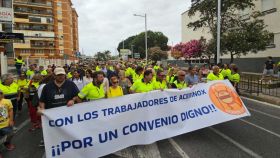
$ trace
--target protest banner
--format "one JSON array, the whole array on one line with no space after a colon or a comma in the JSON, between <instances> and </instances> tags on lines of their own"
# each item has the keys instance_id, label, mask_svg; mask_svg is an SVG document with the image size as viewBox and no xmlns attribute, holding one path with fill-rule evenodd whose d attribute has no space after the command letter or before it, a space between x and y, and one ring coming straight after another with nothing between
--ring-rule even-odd
<instances>
[{"instance_id":1,"label":"protest banner","mask_svg":"<svg viewBox=\"0 0 280 158\"><path fill-rule=\"evenodd\" d=\"M250 114L231 84L227 81L213 81L213 82L198 84L191 88L181 90L171 89L160 91L153 91L148 93L134 94L116 98L108 99L104 99L78 104L72 107L62 107L46 110L42 119L46 154L47 158L57 157L62 158L77 157L90 158L103 156L117 151L133 145L142 144L149 144L159 140L168 138L210 126L250 115Z\"/></svg>"}]
</instances>

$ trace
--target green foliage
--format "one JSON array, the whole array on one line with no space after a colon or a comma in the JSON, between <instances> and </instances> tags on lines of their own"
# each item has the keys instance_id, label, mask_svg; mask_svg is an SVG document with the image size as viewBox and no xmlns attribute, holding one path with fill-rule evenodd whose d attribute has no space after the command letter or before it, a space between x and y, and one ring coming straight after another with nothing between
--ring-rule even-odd
<instances>
[{"instance_id":1,"label":"green foliage","mask_svg":"<svg viewBox=\"0 0 280 158\"><path fill-rule=\"evenodd\" d=\"M111 59L111 52L107 50L103 52L97 52L97 55L96 53L94 57L99 61L106 61Z\"/></svg>"},{"instance_id":2,"label":"green foliage","mask_svg":"<svg viewBox=\"0 0 280 158\"><path fill-rule=\"evenodd\" d=\"M270 41L271 37L271 33L265 30L266 26L263 20L260 19L261 14L259 12L255 12L249 15L250 19L244 19L241 13L246 9L254 8L254 2L257 0L222 0L221 9L221 53L224 54L230 53L231 57L231 62L233 62L234 56L240 56L241 54L245 55L249 52L256 53L261 50L265 50ZM208 28L210 33L213 38L206 42L207 50L205 54L210 57L214 54L216 60L216 48L217 20L217 0L192 0L192 5L188 13L188 15L191 17L199 13L200 17L198 20L189 23L188 26L194 30L201 28Z\"/></svg>"},{"instance_id":3,"label":"green foliage","mask_svg":"<svg viewBox=\"0 0 280 158\"><path fill-rule=\"evenodd\" d=\"M155 61L159 61L163 59L167 59L168 57L167 51L160 50L162 49L159 47L153 47L149 49L148 52L148 59Z\"/></svg>"},{"instance_id":4,"label":"green foliage","mask_svg":"<svg viewBox=\"0 0 280 158\"><path fill-rule=\"evenodd\" d=\"M127 49L131 49L132 44L133 46L133 52L135 52L140 53L140 57L143 58L145 58L145 32L143 32L135 36L132 36L128 38L124 41L124 48ZM157 32L149 31L147 32L148 42L148 48L151 48L157 46L161 48L161 50L165 50L164 51L168 50L168 44L167 46L168 40L168 38L161 32ZM123 48L123 42L121 41L118 46L118 51Z\"/></svg>"}]
</instances>

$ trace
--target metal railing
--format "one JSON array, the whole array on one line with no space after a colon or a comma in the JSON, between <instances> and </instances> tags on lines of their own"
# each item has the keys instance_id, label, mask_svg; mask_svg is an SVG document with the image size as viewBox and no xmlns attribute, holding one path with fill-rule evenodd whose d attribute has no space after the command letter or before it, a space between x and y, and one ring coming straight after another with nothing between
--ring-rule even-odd
<instances>
[{"instance_id":1,"label":"metal railing","mask_svg":"<svg viewBox=\"0 0 280 158\"><path fill-rule=\"evenodd\" d=\"M45 3L33 2L29 1L25 2L21 1L14 1L15 4L19 4L32 5L37 6L48 7L52 7L53 6L52 3Z\"/></svg>"},{"instance_id":2,"label":"metal railing","mask_svg":"<svg viewBox=\"0 0 280 158\"><path fill-rule=\"evenodd\" d=\"M243 74L242 76L241 74L241 79L239 85L239 89L251 94L254 93L258 95L261 94L277 97L280 97L280 79L278 78L269 76L262 78L262 76L258 75L251 75Z\"/></svg>"}]
</instances>

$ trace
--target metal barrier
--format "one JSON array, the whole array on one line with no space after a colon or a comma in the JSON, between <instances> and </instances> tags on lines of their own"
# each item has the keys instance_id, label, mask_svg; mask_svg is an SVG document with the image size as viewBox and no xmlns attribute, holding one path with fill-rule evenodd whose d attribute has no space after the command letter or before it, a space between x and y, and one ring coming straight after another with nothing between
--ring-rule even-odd
<instances>
[{"instance_id":1,"label":"metal barrier","mask_svg":"<svg viewBox=\"0 0 280 158\"><path fill-rule=\"evenodd\" d=\"M262 78L262 76L258 75L253 75L243 74L242 73L241 78L239 85L239 89L251 94L254 93L258 94L256 95L262 94L276 97L280 97L280 79L278 78L272 77L268 77Z\"/></svg>"}]
</instances>

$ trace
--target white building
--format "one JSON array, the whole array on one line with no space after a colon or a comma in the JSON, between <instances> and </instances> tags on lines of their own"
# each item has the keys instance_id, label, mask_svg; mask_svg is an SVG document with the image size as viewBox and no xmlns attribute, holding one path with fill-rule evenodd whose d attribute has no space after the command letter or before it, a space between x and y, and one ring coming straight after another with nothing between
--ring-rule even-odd
<instances>
[{"instance_id":1,"label":"white building","mask_svg":"<svg viewBox=\"0 0 280 158\"><path fill-rule=\"evenodd\" d=\"M235 64L236 63L241 67L243 71L251 71L260 72L263 68L263 64L268 56L272 56L275 61L280 61L280 0L256 0L255 5L254 11L258 10L264 13L263 17L264 21L267 26L267 30L274 34L274 39L271 45L269 45L265 51L261 51L256 54L250 53L235 60ZM195 31L191 28L187 27L188 23L194 21L199 18L199 15L196 15L190 18L188 15L188 11L182 13L182 42L186 42L194 39L198 39L202 36L207 39L211 38L211 35L207 32L209 32L209 28L203 28ZM222 56L223 62L228 62L230 57L229 55ZM243 11L249 13L254 10L249 10Z\"/></svg>"}]
</instances>

